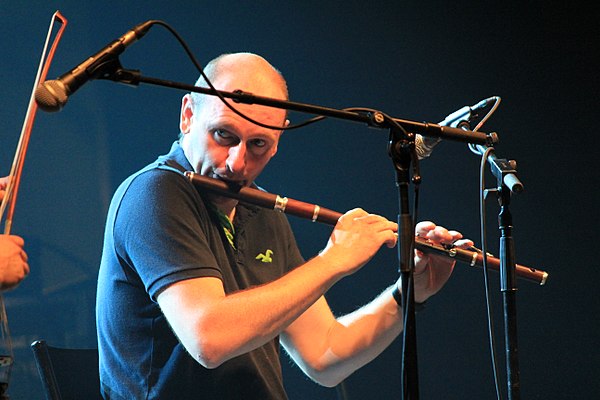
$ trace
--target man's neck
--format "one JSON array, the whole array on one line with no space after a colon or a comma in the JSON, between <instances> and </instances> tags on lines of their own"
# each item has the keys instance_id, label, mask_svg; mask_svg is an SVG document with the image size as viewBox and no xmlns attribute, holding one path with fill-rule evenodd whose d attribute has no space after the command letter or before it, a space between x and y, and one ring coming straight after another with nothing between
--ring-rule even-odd
<instances>
[{"instance_id":1,"label":"man's neck","mask_svg":"<svg viewBox=\"0 0 600 400\"><path fill-rule=\"evenodd\" d=\"M224 202L220 202L217 204L213 203L213 204L219 211L225 215L233 222L235 216L237 203L239 203L235 200L231 199L231 201Z\"/></svg>"},{"instance_id":2,"label":"man's neck","mask_svg":"<svg viewBox=\"0 0 600 400\"><path fill-rule=\"evenodd\" d=\"M230 212L225 214L226 215L227 215L232 222L233 222L235 215L236 211L236 207L234 207Z\"/></svg>"}]
</instances>

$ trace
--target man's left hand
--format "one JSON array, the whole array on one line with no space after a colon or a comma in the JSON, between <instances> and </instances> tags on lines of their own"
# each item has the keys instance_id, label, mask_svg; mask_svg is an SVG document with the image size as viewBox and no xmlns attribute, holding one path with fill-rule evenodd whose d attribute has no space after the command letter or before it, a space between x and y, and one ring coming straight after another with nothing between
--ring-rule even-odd
<instances>
[{"instance_id":1,"label":"man's left hand","mask_svg":"<svg viewBox=\"0 0 600 400\"><path fill-rule=\"evenodd\" d=\"M438 292L448 280L452 272L455 262L453 259L439 255L427 254L415 249L415 269L414 273L415 301L419 303L425 302L428 298ZM415 234L437 244L451 244L459 248L466 249L475 244L470 240L464 239L461 233L453 230L449 230L430 221L424 221L418 223L415 228Z\"/></svg>"}]
</instances>

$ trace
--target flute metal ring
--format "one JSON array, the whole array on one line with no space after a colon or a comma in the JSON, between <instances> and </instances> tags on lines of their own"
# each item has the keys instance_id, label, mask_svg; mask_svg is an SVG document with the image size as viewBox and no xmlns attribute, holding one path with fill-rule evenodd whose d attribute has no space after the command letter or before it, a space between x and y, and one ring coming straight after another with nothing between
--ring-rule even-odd
<instances>
[{"instance_id":1,"label":"flute metal ring","mask_svg":"<svg viewBox=\"0 0 600 400\"><path fill-rule=\"evenodd\" d=\"M312 219L312 222L315 222L317 220L320 210L320 206L319 206L315 204L314 207Z\"/></svg>"},{"instance_id":2,"label":"flute metal ring","mask_svg":"<svg viewBox=\"0 0 600 400\"><path fill-rule=\"evenodd\" d=\"M286 197L282 197L278 195L277 194L274 206L274 210L280 211L281 212L285 212L286 207L288 202L288 198Z\"/></svg>"}]
</instances>

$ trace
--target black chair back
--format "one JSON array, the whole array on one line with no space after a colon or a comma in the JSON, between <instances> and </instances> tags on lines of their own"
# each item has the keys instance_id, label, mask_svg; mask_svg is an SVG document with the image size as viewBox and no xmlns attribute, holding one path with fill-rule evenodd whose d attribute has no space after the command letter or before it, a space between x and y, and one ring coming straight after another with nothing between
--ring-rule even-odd
<instances>
[{"instance_id":1,"label":"black chair back","mask_svg":"<svg viewBox=\"0 0 600 400\"><path fill-rule=\"evenodd\" d=\"M39 340L32 343L31 346L40 376L45 394L47 400L101 400L98 366L98 349L75 349L61 348L48 345L44 340Z\"/></svg>"}]
</instances>

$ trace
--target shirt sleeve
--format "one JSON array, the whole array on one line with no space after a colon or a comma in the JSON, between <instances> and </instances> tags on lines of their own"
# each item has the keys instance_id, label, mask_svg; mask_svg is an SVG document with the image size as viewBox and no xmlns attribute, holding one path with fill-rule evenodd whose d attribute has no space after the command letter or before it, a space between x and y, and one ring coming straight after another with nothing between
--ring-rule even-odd
<instances>
[{"instance_id":1,"label":"shirt sleeve","mask_svg":"<svg viewBox=\"0 0 600 400\"><path fill-rule=\"evenodd\" d=\"M209 246L210 218L198 193L185 179L175 172L156 169L151 169L135 177L124 193L115 219L114 227L115 249L119 258L135 271L142 281L146 290L154 301L161 290L178 281L198 277L209 276L221 278L220 268Z\"/></svg>"}]
</instances>

